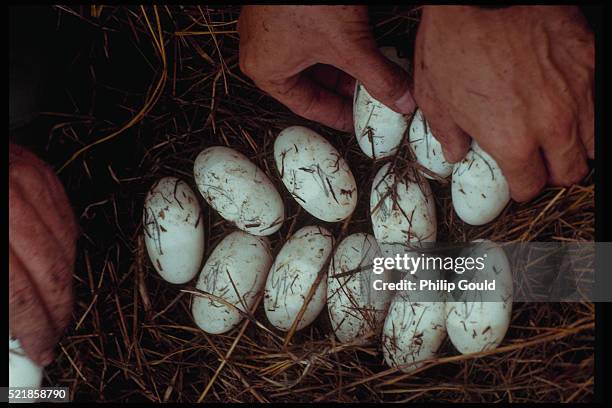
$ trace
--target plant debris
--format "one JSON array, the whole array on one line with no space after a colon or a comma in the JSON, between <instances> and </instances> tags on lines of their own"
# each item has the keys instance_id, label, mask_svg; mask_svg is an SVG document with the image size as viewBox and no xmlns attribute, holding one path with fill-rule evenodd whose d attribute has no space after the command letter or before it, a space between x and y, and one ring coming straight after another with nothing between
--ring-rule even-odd
<instances>
[{"instance_id":1,"label":"plant debris","mask_svg":"<svg viewBox=\"0 0 612 408\"><path fill-rule=\"evenodd\" d=\"M237 21L240 7L174 6L56 6L59 31L65 19L80 19L95 32L95 48L105 62L129 71L133 63L112 48L125 40L139 51L127 57L145 63L141 76L151 79L149 89L123 91L106 82L92 78L91 89L97 90L96 108L75 105L75 112L47 113L60 121L50 132L48 149L70 196L83 231L74 278L76 299L73 322L60 344L56 361L46 369L43 383L69 387L71 400L119 402L148 401L197 402L295 402L328 401L351 402L411 401L420 402L564 402L593 400L594 366L594 305L589 303L515 303L510 328L500 348L475 355L461 356L446 339L438 357L408 375L384 365L379 339L370 346L337 343L325 309L313 324L286 339L266 321L260 295L249 318L224 335L207 335L192 321L190 303L193 286L168 284L155 272L144 249L142 215L144 198L151 185L162 176L179 176L196 191L192 173L193 161L203 148L221 144L239 150L266 172L281 193L288 217L280 230L270 236L274 254L295 231L305 225L321 225L333 232L337 240L353 232L371 232L369 194L373 177L381 165L363 156L354 135L334 131L296 116L254 86L239 70ZM530 203L511 203L494 222L476 228L463 223L453 212L449 183L432 182L437 212L439 242L462 242L482 238L498 241L594 241L594 188L592 173L583 184L567 188L548 188ZM272 144L279 131L290 125L306 125L326 137L347 161L358 183L359 204L351 218L331 225L312 218L282 187L281 176L275 169ZM376 37L380 42L411 38L418 23L418 9L386 8L371 8ZM215 245L234 228L203 204L207 259ZM404 165L399 156L393 159L396 168Z\"/></svg>"}]
</instances>

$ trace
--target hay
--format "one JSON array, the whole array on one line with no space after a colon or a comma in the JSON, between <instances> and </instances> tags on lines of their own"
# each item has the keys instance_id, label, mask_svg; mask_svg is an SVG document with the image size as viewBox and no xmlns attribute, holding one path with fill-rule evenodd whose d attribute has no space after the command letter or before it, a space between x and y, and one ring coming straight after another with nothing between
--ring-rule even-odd
<instances>
[{"instance_id":1,"label":"hay","mask_svg":"<svg viewBox=\"0 0 612 408\"><path fill-rule=\"evenodd\" d=\"M283 195L288 217L281 230L270 237L275 252L297 228L319 222L303 211L284 189L273 162L272 145L276 134L286 125L307 124L328 138L348 160L360 188L359 206L347 222L327 225L337 238L353 232L371 232L367 200L371 180L380 165L364 159L354 137L327 129L297 117L257 89L241 74L238 65L237 7L173 6L153 8L103 6L74 8L55 7L61 20L78 18L97 31L97 48L111 63L129 70L132 62L113 52L114 43L127 40L139 50L129 57L149 65L150 89L110 92L111 84L93 83L100 96L97 103L108 108L52 116L60 120L49 135L49 153L59 169L83 229L75 275L76 299L73 323L61 343L56 361L46 371L44 383L70 387L71 398L84 401L263 401L372 401L496 401L525 402L589 401L593 399L594 359L594 305L587 303L551 303L515 304L508 333L500 348L480 355L460 356L446 339L439 357L409 375L383 365L380 345L337 344L325 310L312 326L289 336L271 329L259 305L253 316L227 335L209 335L197 329L190 316L189 300L194 287L169 285L157 275L147 259L142 237L141 211L146 191L157 178L170 175L181 177L194 188L192 161L205 146L228 145L244 153L269 174ZM473 228L458 220L452 209L449 182L434 182L440 241L461 242L484 237L499 241L594 240L594 187L591 175L581 186L548 189L529 204L511 203L494 223ZM409 41L418 20L418 10L374 9L375 36L383 42ZM205 206L206 256L232 228Z\"/></svg>"}]
</instances>

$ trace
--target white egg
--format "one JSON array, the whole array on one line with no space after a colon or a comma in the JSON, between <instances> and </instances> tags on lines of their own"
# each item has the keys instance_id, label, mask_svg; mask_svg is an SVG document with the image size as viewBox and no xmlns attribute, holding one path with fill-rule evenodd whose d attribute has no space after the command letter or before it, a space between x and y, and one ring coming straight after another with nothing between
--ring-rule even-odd
<instances>
[{"instance_id":1,"label":"white egg","mask_svg":"<svg viewBox=\"0 0 612 408\"><path fill-rule=\"evenodd\" d=\"M510 323L513 300L513 284L510 263L503 249L491 241L483 241L470 250L466 255L474 258L487 255L484 262L485 267L480 271L475 271L473 282L495 281L496 291L485 295L477 290L465 290L453 301L447 300L446 307L446 325L449 337L456 349L463 354L475 353L496 348L502 342ZM456 279L463 279L459 275Z\"/></svg>"},{"instance_id":2,"label":"white egg","mask_svg":"<svg viewBox=\"0 0 612 408\"><path fill-rule=\"evenodd\" d=\"M253 163L244 155L233 149L221 146L215 146L203 150L197 157L194 164L194 175L196 183L200 192L208 204L212 207L226 220L234 224L240 229L254 235L263 236L272 234L281 228L285 215L283 202L279 193L266 174Z\"/></svg>"},{"instance_id":3,"label":"white egg","mask_svg":"<svg viewBox=\"0 0 612 408\"><path fill-rule=\"evenodd\" d=\"M390 291L373 290L373 282L379 279L386 283L390 281L389 273L373 274L373 259L382 256L380 249L374 237L364 233L357 233L348 236L339 244L330 263L327 281L327 300L328 310L333 330L339 340L344 343L350 342L365 336L372 332L377 333L381 330L392 295ZM374 338L370 337L368 343Z\"/></svg>"},{"instance_id":4,"label":"white egg","mask_svg":"<svg viewBox=\"0 0 612 408\"><path fill-rule=\"evenodd\" d=\"M401 142L408 127L408 121L406 116L391 109L372 97L361 83L357 82L355 87L353 103L353 113L355 134L360 147L365 154L371 158L378 159L390 156L395 154ZM404 69L408 71L408 59L398 57L395 47L381 47L380 51L389 59Z\"/></svg>"},{"instance_id":5,"label":"white egg","mask_svg":"<svg viewBox=\"0 0 612 408\"><path fill-rule=\"evenodd\" d=\"M266 316L272 325L281 330L288 331L297 317L309 292L315 283L319 272L326 267L332 250L333 238L330 232L324 228L316 226L308 226L300 229L283 245L274 262L268 275L265 288L264 304ZM312 323L324 307L326 298L326 277L322 278L316 288L314 294L307 305L304 313L297 325L297 331Z\"/></svg>"},{"instance_id":6,"label":"white egg","mask_svg":"<svg viewBox=\"0 0 612 408\"><path fill-rule=\"evenodd\" d=\"M315 217L324 221L333 222L343 220L351 215L357 205L357 186L353 175L346 162L335 148L324 138L315 132L305 127L299 126L292 126L281 131L274 143L274 153L277 168L287 189L299 204L309 213Z\"/></svg>"},{"instance_id":7,"label":"white egg","mask_svg":"<svg viewBox=\"0 0 612 408\"><path fill-rule=\"evenodd\" d=\"M42 381L43 367L39 366L27 357L18 340L11 338L11 334L9 332L9 380L8 387L23 387L31 389L39 389ZM19 399L19 401L8 400L10 402L34 402L34 399Z\"/></svg>"},{"instance_id":8,"label":"white egg","mask_svg":"<svg viewBox=\"0 0 612 408\"><path fill-rule=\"evenodd\" d=\"M402 245L407 247L419 245L426 242L435 242L437 230L435 207L433 196L428 181L423 177L418 175L409 167L405 176L403 177L390 167L392 163L388 163L379 170L373 181L370 199L370 210L374 235L381 246L388 244ZM417 177L421 180L415 181Z\"/></svg>"},{"instance_id":9,"label":"white egg","mask_svg":"<svg viewBox=\"0 0 612 408\"><path fill-rule=\"evenodd\" d=\"M201 265L204 249L204 231L200 206L196 196L192 189L183 181L175 177L166 177L157 181L151 188L146 196L143 216L144 238L148 254L156 271L168 282L176 284L181 284L189 281L196 275Z\"/></svg>"},{"instance_id":10,"label":"white egg","mask_svg":"<svg viewBox=\"0 0 612 408\"><path fill-rule=\"evenodd\" d=\"M471 149L462 161L454 165L452 176L452 202L457 215L465 222L472 225L483 225L495 219L502 211L510 199L509 186L498 165L492 157L479 147L474 141Z\"/></svg>"},{"instance_id":11,"label":"white egg","mask_svg":"<svg viewBox=\"0 0 612 408\"><path fill-rule=\"evenodd\" d=\"M451 173L454 165L446 161L444 157L441 145L434 135L420 109L416 111L410 126L409 135L410 145L414 153L418 163L432 172L443 178L448 177ZM433 178L423 171L422 174L431 180Z\"/></svg>"},{"instance_id":12,"label":"white egg","mask_svg":"<svg viewBox=\"0 0 612 408\"><path fill-rule=\"evenodd\" d=\"M383 354L387 364L394 367L399 366L401 371L410 372L422 366L421 361L435 357L446 336L444 305L444 301L420 301L411 299L411 291L398 292L391 305L384 324L382 340Z\"/></svg>"},{"instance_id":13,"label":"white egg","mask_svg":"<svg viewBox=\"0 0 612 408\"><path fill-rule=\"evenodd\" d=\"M206 262L198 278L196 288L224 300L232 306L211 297L199 296L193 296L192 311L195 323L203 330L208 333L215 334L225 333L238 325L243 318L242 312L248 313L265 283L267 275L273 260L267 238L250 235L242 231L234 231L225 237L215 248Z\"/></svg>"}]
</instances>

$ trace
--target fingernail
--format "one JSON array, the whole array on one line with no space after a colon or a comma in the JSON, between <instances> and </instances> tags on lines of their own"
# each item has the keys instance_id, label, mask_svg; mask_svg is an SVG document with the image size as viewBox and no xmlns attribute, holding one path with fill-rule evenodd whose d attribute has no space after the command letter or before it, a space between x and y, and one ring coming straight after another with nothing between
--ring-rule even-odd
<instances>
[{"instance_id":1,"label":"fingernail","mask_svg":"<svg viewBox=\"0 0 612 408\"><path fill-rule=\"evenodd\" d=\"M402 96L395 101L395 106L398 112L405 114L411 113L414 109L416 105L414 100L410 92L406 91Z\"/></svg>"}]
</instances>

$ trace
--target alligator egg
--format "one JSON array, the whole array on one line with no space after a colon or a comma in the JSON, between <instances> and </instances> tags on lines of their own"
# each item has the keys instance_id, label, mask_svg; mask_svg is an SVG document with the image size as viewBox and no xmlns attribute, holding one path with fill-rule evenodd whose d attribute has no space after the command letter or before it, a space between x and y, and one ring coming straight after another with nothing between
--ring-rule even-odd
<instances>
[{"instance_id":1,"label":"alligator egg","mask_svg":"<svg viewBox=\"0 0 612 408\"><path fill-rule=\"evenodd\" d=\"M327 282L327 298L328 310L333 329L337 337L341 342L346 343L367 335L371 332L379 333L382 327L391 298L392 292L373 289L374 280L391 281L387 270L381 274L373 274L373 259L383 257L374 236L363 233L357 233L348 236L339 244L330 263Z\"/></svg>"},{"instance_id":2,"label":"alligator egg","mask_svg":"<svg viewBox=\"0 0 612 408\"><path fill-rule=\"evenodd\" d=\"M502 211L510 199L509 186L498 165L492 157L479 147L474 141L471 149L462 161L454 165L452 176L452 202L457 215L465 222L472 225L483 225L495 219Z\"/></svg>"},{"instance_id":3,"label":"alligator egg","mask_svg":"<svg viewBox=\"0 0 612 408\"><path fill-rule=\"evenodd\" d=\"M330 232L324 228L315 226L308 226L300 229L284 244L270 269L265 286L264 305L266 315L271 324L280 330L288 331L297 317L304 304L306 298L311 289L315 284L318 276L326 267L332 250L333 238ZM326 277L324 276L318 283L301 319L297 324L296 329L300 330L313 322L319 314L325 305L326 295Z\"/></svg>"},{"instance_id":4,"label":"alligator egg","mask_svg":"<svg viewBox=\"0 0 612 408\"><path fill-rule=\"evenodd\" d=\"M280 195L266 174L253 163L244 155L233 149L221 146L215 146L204 150L197 157L194 164L194 177L199 190L206 202L218 212L221 217L234 224L240 229L254 235L263 236L272 234L280 229L284 220L284 204Z\"/></svg>"},{"instance_id":5,"label":"alligator egg","mask_svg":"<svg viewBox=\"0 0 612 408\"><path fill-rule=\"evenodd\" d=\"M143 215L144 239L147 251L154 267L161 277L170 283L181 284L189 281L196 275L201 265L204 249L204 231L200 206L196 196L191 188L183 181L175 177L166 177L157 181L151 188L146 196Z\"/></svg>"},{"instance_id":6,"label":"alligator egg","mask_svg":"<svg viewBox=\"0 0 612 408\"><path fill-rule=\"evenodd\" d=\"M428 181L408 167L405 176L390 167L392 163L388 163L379 170L373 181L370 199L370 210L374 234L380 245L393 244L409 247L413 245L428 242L435 242L437 229L435 207L433 196Z\"/></svg>"},{"instance_id":7,"label":"alligator egg","mask_svg":"<svg viewBox=\"0 0 612 408\"><path fill-rule=\"evenodd\" d=\"M309 213L315 217L324 221L333 222L343 220L351 215L357 204L357 186L353 175L346 162L335 148L324 138L315 132L305 127L299 126L292 126L283 130L276 139L274 145L274 153L277 167L283 182L294 199Z\"/></svg>"},{"instance_id":8,"label":"alligator egg","mask_svg":"<svg viewBox=\"0 0 612 408\"><path fill-rule=\"evenodd\" d=\"M43 367L39 366L27 357L18 340L10 337L12 336L9 332L9 380L8 387L23 387L31 389L38 389L42 383ZM9 402L34 402L34 399L20 399L16 400L9 400Z\"/></svg>"},{"instance_id":9,"label":"alligator egg","mask_svg":"<svg viewBox=\"0 0 612 408\"><path fill-rule=\"evenodd\" d=\"M361 82L356 82L353 103L353 113L355 134L360 147L365 154L371 158L378 159L393 155L400 145L408 126L408 122L405 116L387 107L370 95ZM381 47L380 51L389 59L400 66L405 70L408 70L408 59L398 57L395 47Z\"/></svg>"},{"instance_id":10,"label":"alligator egg","mask_svg":"<svg viewBox=\"0 0 612 408\"><path fill-rule=\"evenodd\" d=\"M272 261L269 243L266 237L253 236L242 231L234 231L225 237L215 248L206 262L198 278L196 288L215 297L195 296L193 300L192 309L195 322L200 328L208 333L215 334L225 333L235 327L243 318L243 313L248 313L265 283ZM224 302L214 299L214 297L222 298Z\"/></svg>"},{"instance_id":11,"label":"alligator egg","mask_svg":"<svg viewBox=\"0 0 612 408\"><path fill-rule=\"evenodd\" d=\"M475 247L469 250L468 256L475 259L482 256L484 260L484 269L475 271L474 275L470 280L474 282L495 282L495 291L485 293L479 290L466 290L459 292L448 299L446 305L446 325L449 337L456 349L463 354L475 353L496 348L502 341L508 329L510 323L513 300L513 283L510 263L503 249L491 241L481 241ZM455 279L465 279L466 277L459 276Z\"/></svg>"},{"instance_id":12,"label":"alligator egg","mask_svg":"<svg viewBox=\"0 0 612 408\"><path fill-rule=\"evenodd\" d=\"M446 161L444 157L441 145L434 135L420 109L416 111L410 126L409 135L410 145L414 153L418 163L432 172L443 178L448 177L451 173L454 165ZM426 173L422 172L424 176L430 179L433 178Z\"/></svg>"}]
</instances>

